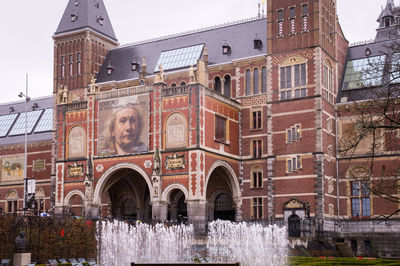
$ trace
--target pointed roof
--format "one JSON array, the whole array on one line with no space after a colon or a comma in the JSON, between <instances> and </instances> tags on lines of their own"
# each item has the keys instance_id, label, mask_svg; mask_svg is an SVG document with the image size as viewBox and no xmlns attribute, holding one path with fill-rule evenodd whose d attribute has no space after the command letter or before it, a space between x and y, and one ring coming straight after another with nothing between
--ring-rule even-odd
<instances>
[{"instance_id":1,"label":"pointed roof","mask_svg":"<svg viewBox=\"0 0 400 266\"><path fill-rule=\"evenodd\" d=\"M116 37L105 7L103 0L69 0L66 8L55 34L56 35L67 32L87 28L89 28L116 41L117 41Z\"/></svg>"},{"instance_id":2,"label":"pointed roof","mask_svg":"<svg viewBox=\"0 0 400 266\"><path fill-rule=\"evenodd\" d=\"M382 18L387 17L393 17L393 13L392 11L395 6L393 0L387 0L387 1L386 5L384 9L382 9L381 13L378 18L377 21L378 22L380 22Z\"/></svg>"}]
</instances>

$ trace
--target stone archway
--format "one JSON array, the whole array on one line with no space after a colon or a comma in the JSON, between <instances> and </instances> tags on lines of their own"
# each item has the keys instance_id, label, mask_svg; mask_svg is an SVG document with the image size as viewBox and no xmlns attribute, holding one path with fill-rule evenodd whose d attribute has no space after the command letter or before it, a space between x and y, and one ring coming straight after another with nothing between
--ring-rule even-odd
<instances>
[{"instance_id":1,"label":"stone archway","mask_svg":"<svg viewBox=\"0 0 400 266\"><path fill-rule=\"evenodd\" d=\"M77 190L72 190L74 191L69 192L65 198L66 205L64 210L65 214L73 216L84 216L84 212L83 214L84 208L84 195L81 191Z\"/></svg>"},{"instance_id":2,"label":"stone archway","mask_svg":"<svg viewBox=\"0 0 400 266\"><path fill-rule=\"evenodd\" d=\"M210 221L217 219L230 220L234 221L237 220L241 220L240 205L241 207L240 191L239 184L235 174L231 166L227 163L223 161L216 161L210 169L206 181L207 219Z\"/></svg>"},{"instance_id":3,"label":"stone archway","mask_svg":"<svg viewBox=\"0 0 400 266\"><path fill-rule=\"evenodd\" d=\"M100 179L94 191L94 202L100 206L100 212L102 216L107 216L116 217L129 220L133 219L150 220L152 209L151 204L152 192L153 192L150 180L144 171L134 164L119 164L106 171Z\"/></svg>"}]
</instances>

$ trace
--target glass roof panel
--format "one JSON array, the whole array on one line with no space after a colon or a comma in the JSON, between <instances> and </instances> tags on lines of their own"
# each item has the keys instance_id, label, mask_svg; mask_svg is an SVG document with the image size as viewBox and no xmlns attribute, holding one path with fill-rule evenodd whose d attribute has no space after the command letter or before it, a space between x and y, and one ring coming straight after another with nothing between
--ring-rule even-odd
<instances>
[{"instance_id":1,"label":"glass roof panel","mask_svg":"<svg viewBox=\"0 0 400 266\"><path fill-rule=\"evenodd\" d=\"M197 61L201 55L203 50L204 44L195 45L190 47L181 48L162 52L159 58L155 67L154 72L159 72L158 66L161 64L164 70L168 70L186 67L193 65L197 65Z\"/></svg>"},{"instance_id":2,"label":"glass roof panel","mask_svg":"<svg viewBox=\"0 0 400 266\"><path fill-rule=\"evenodd\" d=\"M53 129L53 109L46 109L39 121L34 131L35 133L39 132L52 131Z\"/></svg>"},{"instance_id":3,"label":"glass roof panel","mask_svg":"<svg viewBox=\"0 0 400 266\"><path fill-rule=\"evenodd\" d=\"M10 128L13 124L18 115L17 113L13 114L12 114L0 116L0 137L5 137L7 134Z\"/></svg>"},{"instance_id":4,"label":"glass roof panel","mask_svg":"<svg viewBox=\"0 0 400 266\"><path fill-rule=\"evenodd\" d=\"M391 74L389 78L390 79L390 83L400 83L400 53L394 53L392 57L392 65Z\"/></svg>"},{"instance_id":5,"label":"glass roof panel","mask_svg":"<svg viewBox=\"0 0 400 266\"><path fill-rule=\"evenodd\" d=\"M10 136L15 135L25 134L25 121L26 113L24 112L22 113L21 113L11 130L9 134ZM37 122L43 110L34 110L36 111L32 111L28 112L27 119L27 125L26 130L29 135L32 132L33 128Z\"/></svg>"},{"instance_id":6,"label":"glass roof panel","mask_svg":"<svg viewBox=\"0 0 400 266\"><path fill-rule=\"evenodd\" d=\"M378 56L353 60L347 62L344 80L343 89L353 89L372 86L378 86L382 84L383 71L385 63L386 55Z\"/></svg>"}]
</instances>

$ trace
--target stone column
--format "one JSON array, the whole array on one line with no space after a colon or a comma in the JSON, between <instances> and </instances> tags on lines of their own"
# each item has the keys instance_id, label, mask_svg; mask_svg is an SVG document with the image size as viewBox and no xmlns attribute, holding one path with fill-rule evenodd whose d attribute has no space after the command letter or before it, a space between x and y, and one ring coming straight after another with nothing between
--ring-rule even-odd
<instances>
[{"instance_id":1,"label":"stone column","mask_svg":"<svg viewBox=\"0 0 400 266\"><path fill-rule=\"evenodd\" d=\"M167 220L168 206L166 202L158 201L156 201L152 203L152 220L155 221L165 221Z\"/></svg>"},{"instance_id":2,"label":"stone column","mask_svg":"<svg viewBox=\"0 0 400 266\"><path fill-rule=\"evenodd\" d=\"M205 233L206 231L206 226L208 222L207 215L207 202L203 200L186 200L187 204L188 222L193 224L195 232L198 233Z\"/></svg>"}]
</instances>

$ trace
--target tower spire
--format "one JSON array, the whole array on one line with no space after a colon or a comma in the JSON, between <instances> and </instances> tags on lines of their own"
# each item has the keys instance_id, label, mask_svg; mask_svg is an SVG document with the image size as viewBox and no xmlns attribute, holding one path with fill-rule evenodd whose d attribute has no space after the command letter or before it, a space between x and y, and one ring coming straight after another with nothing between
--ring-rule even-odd
<instances>
[{"instance_id":1,"label":"tower spire","mask_svg":"<svg viewBox=\"0 0 400 266\"><path fill-rule=\"evenodd\" d=\"M94 31L110 38L115 41L117 40L110 20L107 13L103 0L69 0L69 1L63 15L56 31L54 35L59 35L63 33L89 28Z\"/></svg>"}]
</instances>

